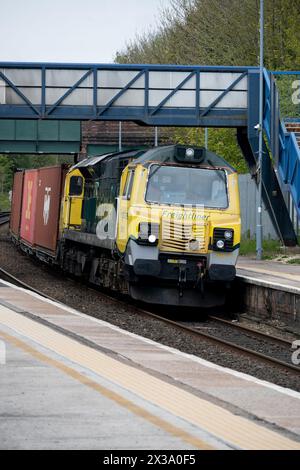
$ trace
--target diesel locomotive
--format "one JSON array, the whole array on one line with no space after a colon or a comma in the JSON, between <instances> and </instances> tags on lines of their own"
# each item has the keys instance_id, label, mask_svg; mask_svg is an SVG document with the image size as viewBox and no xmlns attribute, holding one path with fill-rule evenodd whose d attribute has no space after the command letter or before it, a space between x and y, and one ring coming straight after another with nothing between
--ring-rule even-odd
<instances>
[{"instance_id":1,"label":"diesel locomotive","mask_svg":"<svg viewBox=\"0 0 300 470\"><path fill-rule=\"evenodd\" d=\"M147 150L133 150L89 158L70 168L63 166L44 169L16 172L15 177L12 204L11 229L13 240L27 252L49 263L57 264L65 271L83 278L96 285L123 293L144 302L179 306L204 307L224 304L226 290L235 277L235 267L239 251L241 230L237 172L221 157L203 148L174 145L157 147Z\"/></svg>"}]
</instances>

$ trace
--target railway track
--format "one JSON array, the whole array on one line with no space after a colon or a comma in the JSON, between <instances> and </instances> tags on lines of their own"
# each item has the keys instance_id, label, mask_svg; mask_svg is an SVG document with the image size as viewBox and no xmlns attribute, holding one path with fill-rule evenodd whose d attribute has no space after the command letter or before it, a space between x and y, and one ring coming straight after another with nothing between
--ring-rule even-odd
<instances>
[{"instance_id":1,"label":"railway track","mask_svg":"<svg viewBox=\"0 0 300 470\"><path fill-rule=\"evenodd\" d=\"M291 363L291 358L293 350L291 341L261 332L245 326L212 316L210 316L209 320L206 324L192 323L184 324L184 327L187 326L203 337L208 337L214 341L221 344L229 350L234 350L241 354L246 358L250 358L257 359L261 362L278 367L287 371L292 371L300 373L300 367ZM262 352L267 350L268 353Z\"/></svg>"},{"instance_id":2,"label":"railway track","mask_svg":"<svg viewBox=\"0 0 300 470\"><path fill-rule=\"evenodd\" d=\"M199 338L202 338L211 342L218 346L223 346L226 350L236 352L243 355L245 359L255 359L262 363L274 366L282 370L300 374L300 367L295 365L290 362L292 353L292 344L290 341L271 335L266 334L241 325L233 324L229 321L210 316L208 323L197 322L175 321L160 315L155 314L141 309L140 313L150 316ZM211 318L216 323L225 324L231 330L235 330L235 338L230 340L224 338L224 329L216 328L210 324ZM262 348L262 341L268 344L268 348L274 353L276 349L279 357L285 355L285 360L260 352L257 348ZM245 334L246 332L248 348L241 343L245 343ZM279 352L278 348L279 344L282 348ZM256 342L259 337L261 343ZM228 332L225 336L228 339Z\"/></svg>"},{"instance_id":3,"label":"railway track","mask_svg":"<svg viewBox=\"0 0 300 470\"><path fill-rule=\"evenodd\" d=\"M243 333L248 333L260 339L269 340L269 339L278 344L283 345L290 347L292 346L292 344L289 340L265 333L260 331L241 324L237 322L226 320L226 319L210 315L209 318L215 322L220 323L229 327L230 329L239 331Z\"/></svg>"},{"instance_id":4,"label":"railway track","mask_svg":"<svg viewBox=\"0 0 300 470\"><path fill-rule=\"evenodd\" d=\"M10 212L6 211L7 212L0 212L0 226L4 225L8 223L10 219Z\"/></svg>"},{"instance_id":5,"label":"railway track","mask_svg":"<svg viewBox=\"0 0 300 470\"><path fill-rule=\"evenodd\" d=\"M225 319L214 316L210 316L207 322L190 322L176 321L165 316L146 310L135 305L130 305L136 314L152 318L188 334L220 347L227 351L233 352L243 356L245 360L255 360L260 364L268 365L289 373L299 374L300 367L291 363L292 347L292 343L288 340L264 333L242 325L238 323L233 323ZM58 300L25 283L0 267L0 278L36 293L50 300L57 302ZM97 290L97 294L115 303L128 306L124 301ZM266 348L270 353L261 352ZM96 291L92 287L91 290Z\"/></svg>"}]
</instances>

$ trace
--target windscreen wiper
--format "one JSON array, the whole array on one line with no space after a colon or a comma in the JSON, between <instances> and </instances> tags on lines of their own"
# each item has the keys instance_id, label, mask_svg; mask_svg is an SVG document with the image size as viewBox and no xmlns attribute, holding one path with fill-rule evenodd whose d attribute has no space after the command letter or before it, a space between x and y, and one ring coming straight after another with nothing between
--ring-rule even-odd
<instances>
[{"instance_id":1,"label":"windscreen wiper","mask_svg":"<svg viewBox=\"0 0 300 470\"><path fill-rule=\"evenodd\" d=\"M148 181L155 175L158 170L159 170L163 164L164 163L169 159L169 156L167 157L159 164L157 164L157 169L156 167L150 175L149 174Z\"/></svg>"},{"instance_id":2,"label":"windscreen wiper","mask_svg":"<svg viewBox=\"0 0 300 470\"><path fill-rule=\"evenodd\" d=\"M216 172L216 173L218 177L223 181L221 182L225 182L226 178L223 169L222 171L221 169L222 173L220 173L220 169L214 165L210 159L207 160L207 161L210 166L217 171Z\"/></svg>"}]
</instances>

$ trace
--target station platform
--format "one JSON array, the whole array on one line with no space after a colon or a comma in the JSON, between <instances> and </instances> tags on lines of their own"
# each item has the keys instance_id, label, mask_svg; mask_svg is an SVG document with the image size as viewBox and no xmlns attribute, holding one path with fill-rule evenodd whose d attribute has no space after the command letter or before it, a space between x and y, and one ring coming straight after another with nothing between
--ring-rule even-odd
<instances>
[{"instance_id":1,"label":"station platform","mask_svg":"<svg viewBox=\"0 0 300 470\"><path fill-rule=\"evenodd\" d=\"M300 265L293 265L269 260L259 261L248 257L240 256L238 260L237 267L236 287L240 297L240 303L239 308L246 312L247 316L268 322L296 334L300 334Z\"/></svg>"},{"instance_id":2,"label":"station platform","mask_svg":"<svg viewBox=\"0 0 300 470\"><path fill-rule=\"evenodd\" d=\"M295 265L272 261L270 260L260 261L244 256L240 256L237 265L237 275L245 280L252 281L259 285L266 286L272 286L284 291L293 293L300 294L300 265Z\"/></svg>"},{"instance_id":3,"label":"station platform","mask_svg":"<svg viewBox=\"0 0 300 470\"><path fill-rule=\"evenodd\" d=\"M300 393L271 384L203 360L136 335L58 303L46 299L0 280L0 365L1 377L0 400L0 447L4 449L109 449L300 449Z\"/></svg>"}]
</instances>

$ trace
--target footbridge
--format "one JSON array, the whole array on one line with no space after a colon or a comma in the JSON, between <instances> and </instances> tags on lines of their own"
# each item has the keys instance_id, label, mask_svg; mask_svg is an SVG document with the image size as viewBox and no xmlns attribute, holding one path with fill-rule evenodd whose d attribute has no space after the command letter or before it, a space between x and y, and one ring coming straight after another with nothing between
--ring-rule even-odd
<instances>
[{"instance_id":1,"label":"footbridge","mask_svg":"<svg viewBox=\"0 0 300 470\"><path fill-rule=\"evenodd\" d=\"M201 66L74 64L0 63L0 119L63 120L101 120L134 121L143 125L156 126L213 127L229 127L237 129L237 138L252 175L257 179L258 146L259 98L259 69L255 67L233 67ZM265 203L281 238L287 244L292 245L298 242L290 212L300 217L300 151L293 125L286 126L281 117L275 74L264 70L264 126L263 193Z\"/></svg>"}]
</instances>

